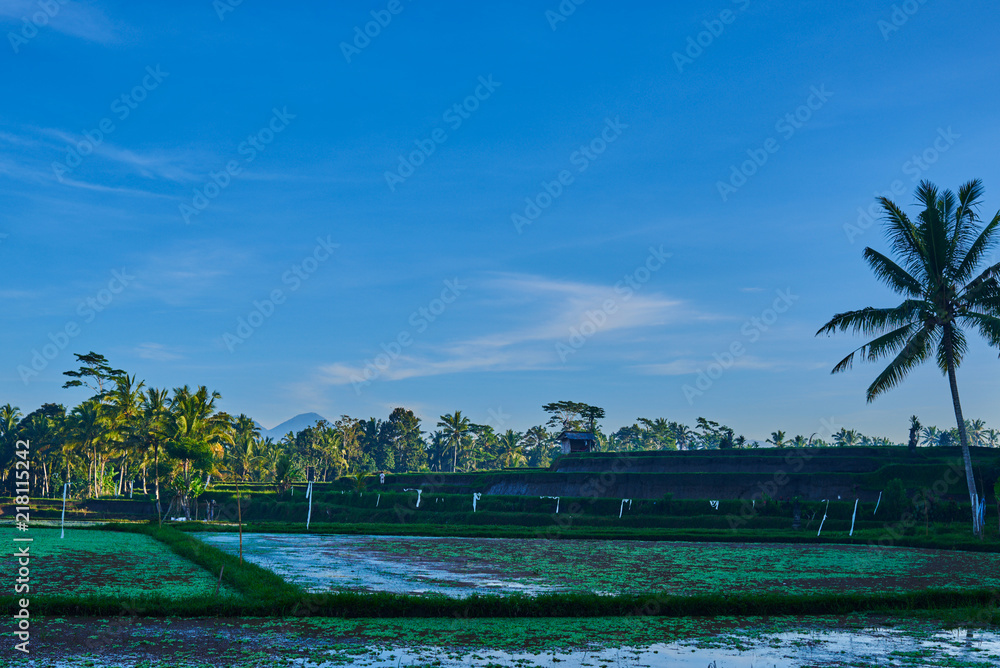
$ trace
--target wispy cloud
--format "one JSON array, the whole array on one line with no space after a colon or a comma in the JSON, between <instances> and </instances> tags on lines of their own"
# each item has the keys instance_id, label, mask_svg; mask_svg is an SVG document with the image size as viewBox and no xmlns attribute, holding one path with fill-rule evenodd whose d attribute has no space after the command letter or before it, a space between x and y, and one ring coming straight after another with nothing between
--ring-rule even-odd
<instances>
[{"instance_id":1,"label":"wispy cloud","mask_svg":"<svg viewBox=\"0 0 1000 668\"><path fill-rule=\"evenodd\" d=\"M204 177L199 175L216 159L208 155L197 155L189 151L179 149L140 151L119 147L107 139L96 144L92 150L93 156L121 165L146 178L161 178L172 181L181 182L194 181ZM52 146L65 152L65 146L73 147L85 138L58 128L36 128L37 133L56 140L64 146ZM20 138L11 134L11 142L26 144L31 138Z\"/></svg>"},{"instance_id":2,"label":"wispy cloud","mask_svg":"<svg viewBox=\"0 0 1000 668\"><path fill-rule=\"evenodd\" d=\"M71 187L105 193L110 193L143 197L156 197L169 198L169 196L144 190L115 186L109 186L64 178L62 183Z\"/></svg>"},{"instance_id":3,"label":"wispy cloud","mask_svg":"<svg viewBox=\"0 0 1000 668\"><path fill-rule=\"evenodd\" d=\"M139 358L155 361L169 361L182 359L182 355L172 352L170 348L164 344L148 342L140 344L133 351Z\"/></svg>"},{"instance_id":4,"label":"wispy cloud","mask_svg":"<svg viewBox=\"0 0 1000 668\"><path fill-rule=\"evenodd\" d=\"M475 287L479 309L490 316L475 319L473 336L441 343L415 343L414 349L398 356L377 374L380 380L399 380L427 376L468 372L535 370L562 366L554 345L569 339L593 313L603 310L609 302L614 304L613 312L608 312L594 335L595 339L628 336L643 328L655 326L676 326L700 318L700 314L683 302L651 291L624 291L619 287L552 279L535 275L504 274L489 276ZM330 385L346 385L364 379L367 362L338 362L320 366L317 376L320 383Z\"/></svg>"},{"instance_id":5,"label":"wispy cloud","mask_svg":"<svg viewBox=\"0 0 1000 668\"><path fill-rule=\"evenodd\" d=\"M233 247L220 247L211 241L197 242L178 243L167 249L160 249L140 260L136 267L135 292L173 306L189 305L210 296L216 302L227 281L246 267L252 258L252 254Z\"/></svg>"},{"instance_id":6,"label":"wispy cloud","mask_svg":"<svg viewBox=\"0 0 1000 668\"><path fill-rule=\"evenodd\" d=\"M665 363L634 365L630 368L645 375L653 375L676 376L696 374L700 371L704 371L707 366L715 361L711 358L702 360L690 358L684 358ZM727 368L738 369L769 370L779 370L788 368L789 364L782 361L767 360L754 356L746 355L735 359Z\"/></svg>"},{"instance_id":7,"label":"wispy cloud","mask_svg":"<svg viewBox=\"0 0 1000 668\"><path fill-rule=\"evenodd\" d=\"M0 5L0 22L11 23L20 23L26 16L30 22L34 15L41 12L49 19L41 29L48 29L85 40L102 44L109 44L117 41L121 28L108 19L101 10L91 3L72 0L58 0L46 5L53 9L47 10L41 6L38 0L4 0Z\"/></svg>"},{"instance_id":8,"label":"wispy cloud","mask_svg":"<svg viewBox=\"0 0 1000 668\"><path fill-rule=\"evenodd\" d=\"M27 300L36 299L39 295L39 293L35 291L31 291L11 289L0 290L0 299L9 300L20 300L24 299ZM1 238L5 235L0 235Z\"/></svg>"}]
</instances>

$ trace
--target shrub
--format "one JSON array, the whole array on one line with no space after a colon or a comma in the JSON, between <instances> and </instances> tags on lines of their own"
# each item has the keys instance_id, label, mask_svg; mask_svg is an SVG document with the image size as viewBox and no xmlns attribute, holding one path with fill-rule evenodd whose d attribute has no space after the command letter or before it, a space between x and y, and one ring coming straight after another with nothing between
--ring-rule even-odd
<instances>
[{"instance_id":1,"label":"shrub","mask_svg":"<svg viewBox=\"0 0 1000 668\"><path fill-rule=\"evenodd\" d=\"M885 512L883 519L887 519L890 521L897 521L901 519L904 512L910 509L911 503L902 482L899 478L894 478L887 483L883 492L881 504Z\"/></svg>"}]
</instances>

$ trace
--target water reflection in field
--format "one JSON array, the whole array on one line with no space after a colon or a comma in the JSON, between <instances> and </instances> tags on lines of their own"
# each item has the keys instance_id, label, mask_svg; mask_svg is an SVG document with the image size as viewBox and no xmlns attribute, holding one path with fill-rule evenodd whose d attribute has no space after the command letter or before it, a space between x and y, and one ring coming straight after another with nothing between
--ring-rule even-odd
<instances>
[{"instance_id":1,"label":"water reflection in field","mask_svg":"<svg viewBox=\"0 0 1000 668\"><path fill-rule=\"evenodd\" d=\"M379 549L379 545L435 540L423 537L292 534L243 534L244 558L311 592L354 590L411 594L438 593L460 598L474 593L519 593L534 594L561 589L516 569L503 568L466 559L433 561L413 559L401 554L385 554ZM233 554L238 552L238 536L232 533L201 533L195 535L211 545ZM484 542L502 539L475 539Z\"/></svg>"},{"instance_id":2,"label":"water reflection in field","mask_svg":"<svg viewBox=\"0 0 1000 668\"><path fill-rule=\"evenodd\" d=\"M161 668L293 666L301 668L436 666L442 668L530 668L757 668L910 667L994 668L1000 664L1000 634L994 631L944 630L922 625L901 628L843 625L838 620L818 618L690 619L647 618L408 620L300 618L230 619L131 618L123 621L91 618L39 619L37 623L38 635L32 635L32 655L19 659L17 665L66 668L85 665L95 668L126 667Z\"/></svg>"},{"instance_id":3,"label":"water reflection in field","mask_svg":"<svg viewBox=\"0 0 1000 668\"><path fill-rule=\"evenodd\" d=\"M751 639L734 635L636 647L597 648L546 652L516 652L485 649L473 650L432 647L397 647L367 650L331 651L329 661L314 658L292 662L304 668L330 668L348 665L369 668L395 668L401 666L433 666L441 668L497 668L501 667L582 668L598 666L624 668L796 668L804 666L815 668L854 666L896 666L900 667L945 666L968 668L996 668L1000 663L1000 635L963 630L942 631L927 637L917 637L889 629L869 629L859 632L776 633Z\"/></svg>"}]
</instances>

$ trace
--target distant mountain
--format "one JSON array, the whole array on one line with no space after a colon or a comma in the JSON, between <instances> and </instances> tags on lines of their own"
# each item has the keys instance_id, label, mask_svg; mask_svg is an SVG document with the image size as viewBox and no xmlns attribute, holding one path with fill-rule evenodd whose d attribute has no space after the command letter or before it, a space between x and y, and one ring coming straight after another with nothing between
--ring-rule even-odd
<instances>
[{"instance_id":1,"label":"distant mountain","mask_svg":"<svg viewBox=\"0 0 1000 668\"><path fill-rule=\"evenodd\" d=\"M261 428L261 437L270 437L277 441L290 431L296 433L314 425L319 421L326 418L314 412L306 413L300 414L284 422L269 430Z\"/></svg>"}]
</instances>

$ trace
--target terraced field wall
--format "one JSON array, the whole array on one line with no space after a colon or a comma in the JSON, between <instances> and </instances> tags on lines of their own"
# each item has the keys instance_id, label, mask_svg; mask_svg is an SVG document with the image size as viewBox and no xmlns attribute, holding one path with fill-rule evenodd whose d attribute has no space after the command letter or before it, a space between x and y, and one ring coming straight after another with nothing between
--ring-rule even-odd
<instances>
[{"instance_id":1,"label":"terraced field wall","mask_svg":"<svg viewBox=\"0 0 1000 668\"><path fill-rule=\"evenodd\" d=\"M944 494L967 498L960 448L921 448L912 453L904 448L833 448L749 450L671 451L572 454L561 457L548 469L510 469L494 473L388 475L384 489L426 486L443 493L482 493L490 495L505 495L655 499L669 495L676 499L748 499L765 494L773 498L812 500L859 498L863 501L875 501L890 480L899 478L907 489L930 488L939 481L948 487ZM974 470L981 489L991 490L1000 473L1000 449L972 448Z\"/></svg>"}]
</instances>

